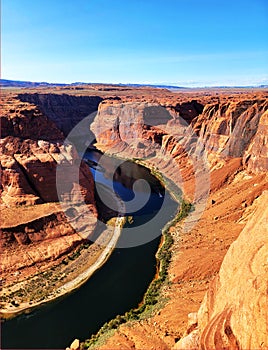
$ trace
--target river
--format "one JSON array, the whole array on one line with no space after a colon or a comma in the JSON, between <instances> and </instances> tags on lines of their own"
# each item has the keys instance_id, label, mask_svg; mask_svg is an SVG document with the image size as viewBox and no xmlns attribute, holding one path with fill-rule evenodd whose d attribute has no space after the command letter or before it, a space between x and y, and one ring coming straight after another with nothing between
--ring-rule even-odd
<instances>
[{"instance_id":1,"label":"river","mask_svg":"<svg viewBox=\"0 0 268 350\"><path fill-rule=\"evenodd\" d=\"M132 247L124 248L128 232L123 231L118 243L119 248L115 249L109 259L82 287L70 294L56 301L41 307L28 314L21 315L2 323L1 328L1 341L3 349L64 349L76 338L83 340L96 333L103 324L119 314L123 314L130 309L137 307L156 272L156 260L155 255L161 239L161 229L175 214L177 205L156 178L152 176L149 170L131 162L123 162L111 157L102 157L100 153L95 151L86 151L84 158L89 160L91 169L95 179L95 183L100 183L114 190L126 203L134 198L133 185L139 179L145 180L150 186L150 193L148 201L143 207L129 213L133 218L133 223L126 225L131 229L138 228L140 232L143 225L147 222L146 231L142 235L150 235L155 238L147 243ZM142 201L147 194L147 188L142 181L135 189L135 193ZM161 214L156 223L151 220L161 209ZM101 167L99 165L101 156ZM163 209L164 197L165 204Z\"/></svg>"}]
</instances>

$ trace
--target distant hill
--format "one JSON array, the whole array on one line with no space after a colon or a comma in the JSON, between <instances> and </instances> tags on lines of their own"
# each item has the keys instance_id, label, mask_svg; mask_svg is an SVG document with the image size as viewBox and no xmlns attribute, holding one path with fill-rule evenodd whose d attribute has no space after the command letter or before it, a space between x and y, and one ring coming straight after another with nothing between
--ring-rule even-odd
<instances>
[{"instance_id":1,"label":"distant hill","mask_svg":"<svg viewBox=\"0 0 268 350\"><path fill-rule=\"evenodd\" d=\"M58 84L43 82L38 82L24 81L14 80L0 79L0 86L3 87L23 87L27 88L30 87L55 86L64 86L68 84Z\"/></svg>"},{"instance_id":2,"label":"distant hill","mask_svg":"<svg viewBox=\"0 0 268 350\"><path fill-rule=\"evenodd\" d=\"M22 87L26 88L39 87L43 87L64 86L71 86L92 85L103 85L116 86L137 87L148 87L172 89L179 89L184 87L182 87L170 85L144 84L124 84L120 83L116 84L112 84L106 83L108 84L100 83L94 83L88 82L90 83L82 82L76 82L68 84L60 83L37 82L26 81L12 80L4 79L0 79L0 86L3 87Z\"/></svg>"},{"instance_id":3,"label":"distant hill","mask_svg":"<svg viewBox=\"0 0 268 350\"><path fill-rule=\"evenodd\" d=\"M31 88L37 87L70 86L96 85L110 86L119 87L147 87L154 88L171 89L175 90L180 89L191 89L191 87L185 87L173 85L159 84L140 84L130 83L126 84L120 83L116 84L106 83L76 82L68 84L69 83L56 83L40 82L22 81L16 80L0 79L0 87L4 87ZM219 89L242 88L268 88L268 85L264 85L254 86L211 86L207 87L207 85L199 88L212 89Z\"/></svg>"}]
</instances>

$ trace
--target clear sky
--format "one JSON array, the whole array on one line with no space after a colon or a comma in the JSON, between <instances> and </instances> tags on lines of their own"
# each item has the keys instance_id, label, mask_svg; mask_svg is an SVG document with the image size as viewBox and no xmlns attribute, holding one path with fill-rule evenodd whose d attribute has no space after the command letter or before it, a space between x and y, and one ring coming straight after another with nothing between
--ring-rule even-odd
<instances>
[{"instance_id":1,"label":"clear sky","mask_svg":"<svg viewBox=\"0 0 268 350\"><path fill-rule=\"evenodd\" d=\"M2 0L2 78L6 79L70 83L80 81L86 82L127 83L162 83L188 86L221 85L242 85L268 83L268 0L262 0Z\"/></svg>"}]
</instances>

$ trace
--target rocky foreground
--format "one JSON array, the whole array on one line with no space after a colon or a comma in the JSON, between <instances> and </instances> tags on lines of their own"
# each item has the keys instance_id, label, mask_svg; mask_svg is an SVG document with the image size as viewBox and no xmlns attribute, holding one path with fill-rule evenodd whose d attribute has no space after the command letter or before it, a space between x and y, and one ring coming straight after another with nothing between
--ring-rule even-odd
<instances>
[{"instance_id":1,"label":"rocky foreground","mask_svg":"<svg viewBox=\"0 0 268 350\"><path fill-rule=\"evenodd\" d=\"M147 317L121 325L104 344L98 345L99 349L151 349L220 348L239 349L268 347L267 295L268 267L267 203L268 133L268 92L260 90L250 91L197 91L178 93L157 89L109 89L84 87L79 90L62 89L33 91L29 89L12 92L6 90L3 95L1 155L2 177L1 205L2 209L1 260L4 285L17 283L36 273L39 268L43 271L60 263L84 241L83 230L75 231L59 206L55 185L55 170L64 139L68 132L88 114L92 113L88 128L96 140L97 147L103 151L133 160L143 159L146 165L183 189L184 196L194 204L196 210L182 223L178 223L169 231L173 238L172 257L168 272L170 282L163 286L161 293L164 302ZM79 184L73 184L73 196L79 188L89 209L90 219L87 223L87 232L95 229L97 213L93 190L93 180L87 167L82 163ZM66 153L66 162L72 164L77 156L75 150Z\"/></svg>"}]
</instances>

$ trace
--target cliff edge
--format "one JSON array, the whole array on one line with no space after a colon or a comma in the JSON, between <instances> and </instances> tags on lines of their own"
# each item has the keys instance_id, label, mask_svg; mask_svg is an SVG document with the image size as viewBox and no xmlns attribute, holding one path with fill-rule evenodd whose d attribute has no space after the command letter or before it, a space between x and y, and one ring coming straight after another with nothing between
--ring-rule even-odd
<instances>
[{"instance_id":1,"label":"cliff edge","mask_svg":"<svg viewBox=\"0 0 268 350\"><path fill-rule=\"evenodd\" d=\"M192 100L185 106L185 101L181 100L176 106L165 99L160 99L155 103L142 101L134 104L105 101L100 104L98 113L90 127L96 136L97 146L104 151L127 158L144 158L147 165L152 169L160 170L163 175L177 184L183 184L183 192L198 209L199 200L204 197L204 188L209 183L205 207L201 216L190 218L190 229L179 223L169 230L174 241L169 269L169 284L163 286L160 299L167 300L165 305L156 310L149 316L121 325L111 337L97 348L102 350L131 348L138 349L150 348L167 350L176 347L182 349L202 348L206 349L223 348L227 349L262 348L267 347L267 194L261 194L267 189L268 151L267 133L268 129L267 98L266 93L255 96L248 94L244 96L217 96L216 101ZM209 177L205 177L198 183L200 168L193 162L206 151ZM196 197L196 188L203 183L198 197ZM258 329L253 336L250 322ZM210 285L209 291L203 302L204 295ZM185 109L179 106L187 107L189 112L185 114ZM183 113L187 116L187 124L183 117ZM202 303L198 317L196 313Z\"/></svg>"},{"instance_id":2,"label":"cliff edge","mask_svg":"<svg viewBox=\"0 0 268 350\"><path fill-rule=\"evenodd\" d=\"M177 343L174 348L177 349L188 349L197 347L203 349L266 349L268 346L268 225L267 221L268 215L268 193L266 190L256 201L254 210L249 220L239 236L234 243L232 243L222 263L219 273L210 284L208 291L205 296L197 316L195 329L188 335ZM189 316L193 319L193 314Z\"/></svg>"}]
</instances>

